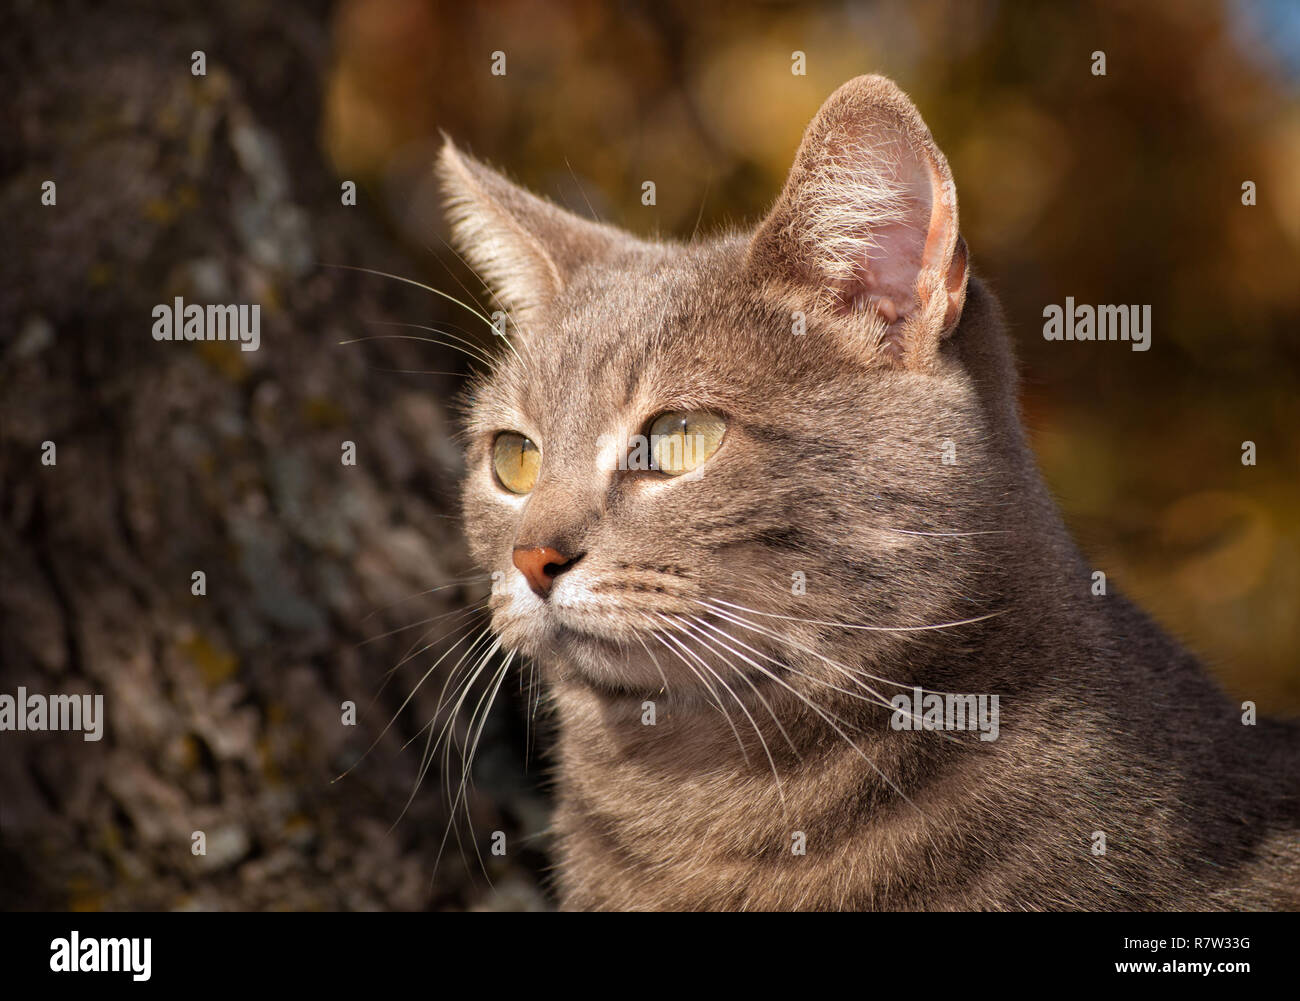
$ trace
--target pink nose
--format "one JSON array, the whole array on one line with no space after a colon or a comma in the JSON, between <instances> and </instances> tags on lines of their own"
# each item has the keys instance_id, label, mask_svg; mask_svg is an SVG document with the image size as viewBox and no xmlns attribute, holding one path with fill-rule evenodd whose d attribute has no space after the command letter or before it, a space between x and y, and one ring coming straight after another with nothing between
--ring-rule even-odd
<instances>
[{"instance_id":1,"label":"pink nose","mask_svg":"<svg viewBox=\"0 0 1300 1001\"><path fill-rule=\"evenodd\" d=\"M513 552L513 563L525 577L534 593L544 598L549 594L556 576L577 562L581 557L568 558L552 547L540 546L538 547L516 547Z\"/></svg>"}]
</instances>

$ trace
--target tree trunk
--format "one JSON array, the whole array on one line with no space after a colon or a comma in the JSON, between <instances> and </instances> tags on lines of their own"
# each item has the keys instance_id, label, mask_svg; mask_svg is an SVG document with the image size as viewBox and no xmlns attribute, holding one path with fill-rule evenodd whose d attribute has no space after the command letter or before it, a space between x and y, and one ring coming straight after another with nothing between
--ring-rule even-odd
<instances>
[{"instance_id":1,"label":"tree trunk","mask_svg":"<svg viewBox=\"0 0 1300 1001\"><path fill-rule=\"evenodd\" d=\"M318 149L319 114L328 54L327 6L208 4L173 18L147 5L34 4L0 32L9 147L0 156L5 249L0 308L0 692L102 694L102 740L71 732L0 732L0 906L93 909L539 907L537 844L520 840L540 829L545 806L526 771L521 699L515 692L490 715L467 812L433 872L461 772L455 755L449 787L435 765L406 810L449 661L397 712L440 651L484 622L458 611L486 597L486 583L471 577L454 514L459 460L448 403L459 376L403 375L392 370L459 372L457 357L435 345L391 338L341 346L349 338L406 332L374 321L463 323L418 289L328 264L359 266L436 281L396 250L361 193L352 207ZM154 339L154 307L184 303L260 305L260 347ZM504 859L487 851L493 830L508 836ZM194 76L192 53L202 50L206 73ZM54 205L42 204L44 181L54 181ZM356 703L357 725L344 725L346 702Z\"/></svg>"}]
</instances>

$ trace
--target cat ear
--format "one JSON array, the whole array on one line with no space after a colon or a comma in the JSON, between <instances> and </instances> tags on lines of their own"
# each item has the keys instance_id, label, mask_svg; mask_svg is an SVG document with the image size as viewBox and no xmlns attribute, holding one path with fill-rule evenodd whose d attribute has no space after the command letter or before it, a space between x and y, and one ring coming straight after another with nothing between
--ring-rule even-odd
<instances>
[{"instance_id":1,"label":"cat ear","mask_svg":"<svg viewBox=\"0 0 1300 1001\"><path fill-rule=\"evenodd\" d=\"M783 192L749 245L748 265L758 276L792 285L799 296L848 324L862 340L864 349L909 368L927 369L936 357L940 341L957 325L964 302L968 273L966 246L959 234L955 186L947 163L914 105L892 81L878 76L861 76L843 85L828 99L807 128Z\"/></svg>"},{"instance_id":2,"label":"cat ear","mask_svg":"<svg viewBox=\"0 0 1300 1001\"><path fill-rule=\"evenodd\" d=\"M611 254L620 238L613 230L574 215L522 189L497 172L459 151L448 138L440 153L436 167L443 188L453 244L506 309L516 325L527 326L528 318L561 293L581 266Z\"/></svg>"}]
</instances>

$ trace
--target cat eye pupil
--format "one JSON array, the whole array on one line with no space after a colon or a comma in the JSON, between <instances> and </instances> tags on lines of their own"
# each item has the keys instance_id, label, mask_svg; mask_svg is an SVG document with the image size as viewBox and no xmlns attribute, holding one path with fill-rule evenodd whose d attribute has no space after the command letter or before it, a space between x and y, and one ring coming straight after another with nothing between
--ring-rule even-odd
<instances>
[{"instance_id":1,"label":"cat eye pupil","mask_svg":"<svg viewBox=\"0 0 1300 1001\"><path fill-rule=\"evenodd\" d=\"M717 451L725 432L726 424L721 417L705 412L690 411L667 413L652 421L649 431L653 468L669 476L676 476L696 470Z\"/></svg>"},{"instance_id":2,"label":"cat eye pupil","mask_svg":"<svg viewBox=\"0 0 1300 1001\"><path fill-rule=\"evenodd\" d=\"M525 494L531 491L536 482L541 461L540 452L535 444L525 436L516 432L499 432L493 443L492 456L493 470L498 483L507 490L516 494Z\"/></svg>"},{"instance_id":3,"label":"cat eye pupil","mask_svg":"<svg viewBox=\"0 0 1300 1001\"><path fill-rule=\"evenodd\" d=\"M646 438L649 443L649 468L666 476L679 476L696 470L716 452L727 429L724 418L707 412L684 411L666 413L651 421L644 438L640 439L638 464L631 468L646 469ZM541 454L536 444L524 435L513 431L501 431L493 439L491 454L493 474L499 486L512 494L527 494L535 487L540 470Z\"/></svg>"}]
</instances>

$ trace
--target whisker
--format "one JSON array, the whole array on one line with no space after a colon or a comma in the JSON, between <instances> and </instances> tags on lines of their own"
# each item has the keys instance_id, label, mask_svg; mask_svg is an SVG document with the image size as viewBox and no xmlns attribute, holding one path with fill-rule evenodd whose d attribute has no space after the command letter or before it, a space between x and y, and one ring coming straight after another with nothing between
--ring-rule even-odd
<instances>
[{"instance_id":1,"label":"whisker","mask_svg":"<svg viewBox=\"0 0 1300 1001\"><path fill-rule=\"evenodd\" d=\"M776 764L760 728L744 703L719 674L710 667L705 660L690 652L683 643L683 649L693 657L731 696L751 724L758 738L770 765L781 803L785 805L784 791ZM679 629L682 627L670 617L660 613L659 617ZM744 678L743 672L736 672Z\"/></svg>"},{"instance_id":2,"label":"whisker","mask_svg":"<svg viewBox=\"0 0 1300 1001\"><path fill-rule=\"evenodd\" d=\"M434 746L435 752L440 743L443 748L443 764L444 782L450 789L450 754L452 741L444 739L456 720L476 680L486 668L491 659L501 647L500 637L495 637L491 645L480 659L461 689L461 693L449 715L448 721ZM435 861L434 868L435 875L445 847L448 835L455 829L455 816L461 793L452 804L447 828L444 832ZM476 841L474 846L481 865L482 861ZM457 841L461 845L463 858L463 846L457 829L456 832ZM468 801L466 800L466 809L468 817Z\"/></svg>"},{"instance_id":3,"label":"whisker","mask_svg":"<svg viewBox=\"0 0 1300 1001\"><path fill-rule=\"evenodd\" d=\"M455 247L444 238L439 236L440 241L479 282L482 287L487 290L497 304L506 315L509 322L513 325L514 319L486 280ZM476 299L467 287L453 274L453 278L470 299ZM525 360L514 348L514 344L507 337L507 343L520 361L527 369L528 365ZM531 350L526 340L521 340L520 344L525 354L530 354ZM436 258L438 255L426 243L426 247ZM452 271L444 264L444 268L452 275ZM493 332L499 336L496 328L493 324ZM486 318L485 310L481 315Z\"/></svg>"},{"instance_id":4,"label":"whisker","mask_svg":"<svg viewBox=\"0 0 1300 1001\"><path fill-rule=\"evenodd\" d=\"M373 269L358 266L337 264L326 264L322 266L360 272L386 278L413 286L440 297L461 307L480 320L493 331L494 336L498 336L497 329L488 317L456 297L436 288L416 280ZM523 365L523 359L514 348L509 338L498 338L506 341L507 346Z\"/></svg>"},{"instance_id":5,"label":"whisker","mask_svg":"<svg viewBox=\"0 0 1300 1001\"><path fill-rule=\"evenodd\" d=\"M415 592L415 593L386 605L380 606L367 613L359 620L363 622L380 612L390 610L406 602L422 596L426 596L453 587L457 587L476 582L487 582L490 578L483 573L461 578L456 578L444 584Z\"/></svg>"},{"instance_id":6,"label":"whisker","mask_svg":"<svg viewBox=\"0 0 1300 1001\"><path fill-rule=\"evenodd\" d=\"M693 241L700 227L707 198L711 184L711 178L706 182L696 220L690 236L687 242Z\"/></svg>"},{"instance_id":7,"label":"whisker","mask_svg":"<svg viewBox=\"0 0 1300 1001\"><path fill-rule=\"evenodd\" d=\"M431 375L457 378L461 377L464 373L442 370L420 370L387 368L372 366L367 366L369 371L387 374L418 375Z\"/></svg>"},{"instance_id":8,"label":"whisker","mask_svg":"<svg viewBox=\"0 0 1300 1001\"><path fill-rule=\"evenodd\" d=\"M710 704L720 712L735 736L744 761L749 764L748 755L744 743L729 714L721 702L709 681L695 669L694 665L672 646L658 629L649 633L675 656L705 687L711 694Z\"/></svg>"},{"instance_id":9,"label":"whisker","mask_svg":"<svg viewBox=\"0 0 1300 1001\"><path fill-rule=\"evenodd\" d=\"M528 658L528 685L527 692L523 693L523 672L520 673L521 694L525 694L525 771L527 771L532 754L534 733L533 726L535 715L540 705L540 699L541 693L537 683L535 662L532 658Z\"/></svg>"},{"instance_id":10,"label":"whisker","mask_svg":"<svg viewBox=\"0 0 1300 1001\"><path fill-rule=\"evenodd\" d=\"M487 317L487 311L474 292L470 290L449 265L445 262L440 254L427 242L422 241L429 254L442 265L447 274L451 277L474 305L473 311L481 317ZM488 289L488 284L459 252L446 239L439 235L440 241L480 283L484 289Z\"/></svg>"},{"instance_id":11,"label":"whisker","mask_svg":"<svg viewBox=\"0 0 1300 1001\"><path fill-rule=\"evenodd\" d=\"M660 676L663 683L663 691L666 695L669 689L668 680L660 664L649 647L644 641L638 633L636 636L638 642L651 660Z\"/></svg>"},{"instance_id":12,"label":"whisker","mask_svg":"<svg viewBox=\"0 0 1300 1001\"><path fill-rule=\"evenodd\" d=\"M826 658L821 658L845 675L852 682L871 694L874 698L868 698L858 693L849 691L808 673L800 671L789 664L777 660L705 620L692 616L694 621L777 666L811 682L851 698L892 711L900 711L880 693L855 677L855 671ZM779 635L755 628L755 630L774 639L789 642ZM940 732L940 736L953 741L958 740L954 735ZM910 719L919 724L922 718L913 711ZM733 651L757 668L759 666L737 651ZM797 648L814 656L821 656L814 651ZM748 625L736 618L737 624Z\"/></svg>"},{"instance_id":13,"label":"whisker","mask_svg":"<svg viewBox=\"0 0 1300 1001\"><path fill-rule=\"evenodd\" d=\"M358 766L386 734L406 707L414 697L423 683L437 667L464 639L463 637L441 656L424 674L413 689L406 697L380 733L356 762L351 765L332 781L338 781L347 775Z\"/></svg>"},{"instance_id":14,"label":"whisker","mask_svg":"<svg viewBox=\"0 0 1300 1001\"><path fill-rule=\"evenodd\" d=\"M827 664L845 674L848 679L872 695L870 699L857 693L845 690L810 675L801 675L847 696L889 708L890 704L884 695L862 681L857 675L865 674L824 656L814 650L801 646L784 635L749 622L740 617L718 610L713 610L713 614L765 636L790 646L800 652L817 657ZM744 646L752 652L777 665L798 674L797 670L790 665L776 660L702 619L691 617L702 625Z\"/></svg>"},{"instance_id":15,"label":"whisker","mask_svg":"<svg viewBox=\"0 0 1300 1001\"><path fill-rule=\"evenodd\" d=\"M799 651L815 657L824 663L850 676L868 678L874 681L908 691L918 688L925 694L951 695L956 694L928 688L911 683L898 682L869 672L864 669L851 667L828 657L818 651L798 643L783 634L771 630L732 614L721 608L715 608L704 602L696 602L710 609L713 614L790 646Z\"/></svg>"},{"instance_id":16,"label":"whisker","mask_svg":"<svg viewBox=\"0 0 1300 1001\"><path fill-rule=\"evenodd\" d=\"M921 632L947 629L981 622L1005 614L1007 610L1000 610L972 618L951 622L918 626L876 626L829 621L765 612L724 601L720 599L713 599L719 603L742 611L767 617L799 622L807 624L879 632Z\"/></svg>"},{"instance_id":17,"label":"whisker","mask_svg":"<svg viewBox=\"0 0 1300 1001\"><path fill-rule=\"evenodd\" d=\"M474 606L458 607L428 618L421 619L403 626L398 627L357 642L352 649L357 649L394 636L402 632L452 616L463 614L468 610L482 606L486 602L481 602Z\"/></svg>"},{"instance_id":18,"label":"whisker","mask_svg":"<svg viewBox=\"0 0 1300 1001\"><path fill-rule=\"evenodd\" d=\"M908 535L930 537L964 537L992 535L1012 534L1007 530L986 530L963 532L935 532L901 529L878 525L872 526L873 530Z\"/></svg>"},{"instance_id":19,"label":"whisker","mask_svg":"<svg viewBox=\"0 0 1300 1001\"><path fill-rule=\"evenodd\" d=\"M364 323L380 326L387 326L420 330L438 334L454 341L458 344L478 351L480 360L491 366L494 362L485 345L465 337L460 336L445 328L428 324L418 324L413 322L372 319L365 319ZM340 343L355 343L357 339ZM455 327L463 331L463 328Z\"/></svg>"},{"instance_id":20,"label":"whisker","mask_svg":"<svg viewBox=\"0 0 1300 1001\"><path fill-rule=\"evenodd\" d=\"M475 650L488 636L491 630L489 625L481 630L451 668L439 692L438 699L430 720L401 747L403 751L427 729L432 734L446 704L447 689L456 683L456 679L466 660L477 655ZM423 769L425 760L422 754L421 766ZM417 776L417 790L420 782Z\"/></svg>"},{"instance_id":21,"label":"whisker","mask_svg":"<svg viewBox=\"0 0 1300 1001\"><path fill-rule=\"evenodd\" d=\"M475 627L478 621L478 616L485 612L486 600L477 605L460 611L457 618L464 618L459 623L445 632L439 638L428 643L422 642L433 630L427 630L413 646L424 644L412 653L409 648L407 654L386 672L384 680L375 694L367 705L367 711L372 707L401 667L417 656L452 638L456 634Z\"/></svg>"},{"instance_id":22,"label":"whisker","mask_svg":"<svg viewBox=\"0 0 1300 1001\"><path fill-rule=\"evenodd\" d=\"M407 663L436 646L440 639L425 644L424 638L433 630L429 630L408 648L407 652L389 672L390 676ZM465 610L467 616L472 617L477 613L483 613L487 611L487 599ZM464 622L458 628L463 628Z\"/></svg>"},{"instance_id":23,"label":"whisker","mask_svg":"<svg viewBox=\"0 0 1300 1001\"><path fill-rule=\"evenodd\" d=\"M414 335L392 334L377 334L338 341L339 346L349 346L370 341L383 340L405 340L431 344L457 351L474 361L491 368L494 363L482 350L472 351L452 341ZM402 324L418 329L433 329L424 325ZM472 374L481 377L481 373L476 370Z\"/></svg>"},{"instance_id":24,"label":"whisker","mask_svg":"<svg viewBox=\"0 0 1300 1001\"><path fill-rule=\"evenodd\" d=\"M895 681L879 676L860 668L854 668L828 657L816 650L798 643L788 636L738 616L724 608L702 601L697 601L714 615L787 645L801 652L817 658L828 665L853 676L869 678L874 681L902 689L909 690L916 686Z\"/></svg>"},{"instance_id":25,"label":"whisker","mask_svg":"<svg viewBox=\"0 0 1300 1001\"><path fill-rule=\"evenodd\" d=\"M495 328L488 317L459 299L434 287L413 279L374 269L358 266L342 264L323 264L324 267L356 271L390 279L399 282L408 284L445 299L461 307L484 323L495 332Z\"/></svg>"},{"instance_id":26,"label":"whisker","mask_svg":"<svg viewBox=\"0 0 1300 1001\"><path fill-rule=\"evenodd\" d=\"M454 739L454 730L462 707L475 682L500 646L500 640L491 635L490 630L485 630L480 638L488 644L481 652L474 655L476 659L468 670L464 682L456 685L461 693L447 715L445 723L431 744L426 743L426 753L422 756L421 767L411 796L412 800L429 769L437 758L438 748L443 747L443 779L445 788L451 789L450 770L450 749ZM463 860L465 850L458 831L455 827L456 808L453 801L433 868L434 879L449 833L454 829ZM444 684L434 716L433 724L445 705L446 694L461 666L468 658L468 650ZM433 737L433 726L429 734Z\"/></svg>"},{"instance_id":27,"label":"whisker","mask_svg":"<svg viewBox=\"0 0 1300 1001\"><path fill-rule=\"evenodd\" d=\"M882 695L855 677L850 676L849 680L875 697L870 698L859 693L847 690L815 676L801 671L789 664L778 660L750 645L715 625L695 616L689 616L691 620L720 637L735 643L765 660L780 668L847 697L874 705L890 708L889 704ZM726 646L728 650L754 666L759 667L753 661L730 646Z\"/></svg>"},{"instance_id":28,"label":"whisker","mask_svg":"<svg viewBox=\"0 0 1300 1001\"><path fill-rule=\"evenodd\" d=\"M472 764L492 705L514 659L515 651L510 651L495 676L493 681L471 714L469 728L473 733L467 752L462 755L462 769L460 786L456 798L452 803L451 812L454 818L458 800L463 807L467 823L472 830L473 819L470 812L468 791L472 786ZM490 886L491 882L476 838L471 837L482 871ZM477 730L474 722L478 717Z\"/></svg>"},{"instance_id":29,"label":"whisker","mask_svg":"<svg viewBox=\"0 0 1300 1001\"><path fill-rule=\"evenodd\" d=\"M847 722L829 714L777 675L756 664L754 666L774 682L785 688L827 723L872 769L891 789L923 816L924 812L889 778L841 728L838 724Z\"/></svg>"},{"instance_id":30,"label":"whisker","mask_svg":"<svg viewBox=\"0 0 1300 1001\"><path fill-rule=\"evenodd\" d=\"M577 175L567 157L565 157L564 162L574 180L577 187L587 205L593 219L597 222L602 222L599 216L587 195Z\"/></svg>"}]
</instances>

